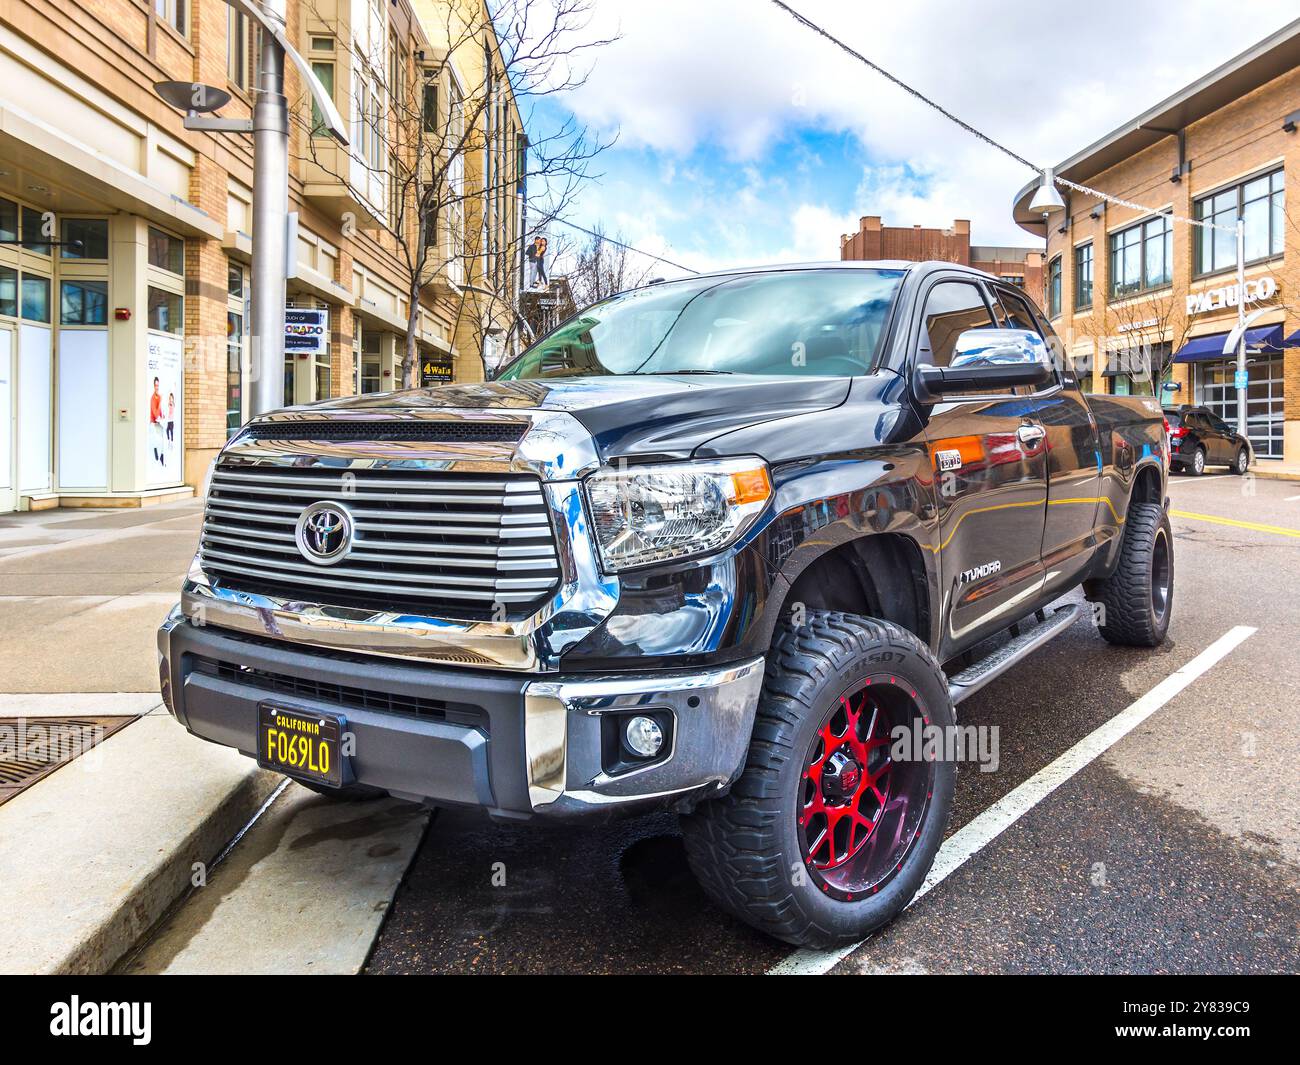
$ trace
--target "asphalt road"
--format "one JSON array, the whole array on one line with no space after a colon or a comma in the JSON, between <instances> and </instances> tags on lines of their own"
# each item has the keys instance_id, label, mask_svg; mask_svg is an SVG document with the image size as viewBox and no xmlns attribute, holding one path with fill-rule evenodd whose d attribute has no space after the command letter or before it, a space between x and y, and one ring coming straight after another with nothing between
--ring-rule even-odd
<instances>
[{"instance_id":1,"label":"asphalt road","mask_svg":"<svg viewBox=\"0 0 1300 1065\"><path fill-rule=\"evenodd\" d=\"M1174 611L1168 644L1154 651L1110 648L1085 617L1043 650L962 705L961 723L998 726L998 771L961 767L951 832L956 832L1239 625L1257 630L1131 732L1018 817L886 929L846 956L809 959L807 970L838 972L1257 972L1300 971L1300 681L1294 671L1300 616L1300 484L1212 475L1171 479L1176 575ZM443 812L428 831L391 908L368 964L369 972L767 972L792 952L716 912L687 872L673 817L657 816L594 826L499 825L473 814Z\"/></svg>"}]
</instances>

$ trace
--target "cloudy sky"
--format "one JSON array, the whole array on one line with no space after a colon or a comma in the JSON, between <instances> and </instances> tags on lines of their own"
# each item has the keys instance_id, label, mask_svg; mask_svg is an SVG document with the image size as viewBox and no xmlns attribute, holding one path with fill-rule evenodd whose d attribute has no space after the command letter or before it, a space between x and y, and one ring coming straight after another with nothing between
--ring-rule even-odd
<instances>
[{"instance_id":1,"label":"cloudy sky","mask_svg":"<svg viewBox=\"0 0 1300 1065\"><path fill-rule=\"evenodd\" d=\"M959 129L762 0L596 0L596 20L587 32L621 39L600 51L587 84L564 101L580 121L620 140L595 166L604 176L588 185L571 217L583 225L598 223L635 245L698 269L746 263L838 259L839 234L856 230L858 216L878 213L888 224L944 226L959 217L972 219L973 242L1024 244L1031 239L1010 222L1010 199L1031 174ZM1275 30L1295 15L1291 4L1251 0L1098 0L1068 8L1003 0L912 0L908 2L791 0L792 5L863 53L1033 161L1054 164Z\"/></svg>"}]
</instances>

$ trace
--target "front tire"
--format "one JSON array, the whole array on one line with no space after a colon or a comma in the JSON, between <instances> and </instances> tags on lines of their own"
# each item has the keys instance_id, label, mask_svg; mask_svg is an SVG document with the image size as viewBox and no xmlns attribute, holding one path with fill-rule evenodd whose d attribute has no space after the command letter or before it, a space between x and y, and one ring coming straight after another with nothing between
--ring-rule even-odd
<instances>
[{"instance_id":1,"label":"front tire","mask_svg":"<svg viewBox=\"0 0 1300 1065\"><path fill-rule=\"evenodd\" d=\"M1247 473L1249 466L1249 453L1247 448L1241 447L1235 457L1230 471L1239 476L1243 476Z\"/></svg>"},{"instance_id":2,"label":"front tire","mask_svg":"<svg viewBox=\"0 0 1300 1065\"><path fill-rule=\"evenodd\" d=\"M746 767L727 796L706 802L681 820L688 861L707 894L724 910L774 937L802 947L825 948L857 941L898 914L915 895L934 859L949 818L955 778L954 761L920 757L925 726L947 730L955 721L945 678L929 649L910 633L891 623L837 612L810 612L804 626L781 625L770 651ZM898 729L908 729L909 742L901 748L895 741Z\"/></svg>"},{"instance_id":3,"label":"front tire","mask_svg":"<svg viewBox=\"0 0 1300 1065\"><path fill-rule=\"evenodd\" d=\"M1174 575L1172 533L1168 516L1163 507L1154 503L1136 503L1130 509L1125 525L1119 563L1112 575L1100 583L1095 599L1102 605L1100 633L1112 645L1156 647L1165 641L1172 609Z\"/></svg>"}]
</instances>

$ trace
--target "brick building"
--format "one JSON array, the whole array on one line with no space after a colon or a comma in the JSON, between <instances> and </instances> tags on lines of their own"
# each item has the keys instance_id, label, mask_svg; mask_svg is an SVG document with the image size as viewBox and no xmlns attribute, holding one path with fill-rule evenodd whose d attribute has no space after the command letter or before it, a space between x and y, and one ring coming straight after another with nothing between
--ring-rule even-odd
<instances>
[{"instance_id":1,"label":"brick building","mask_svg":"<svg viewBox=\"0 0 1300 1065\"><path fill-rule=\"evenodd\" d=\"M1036 302L1042 303L1044 254L1041 249L1025 247L973 246L970 242L970 221L958 218L949 229L914 227L884 227L879 216L861 217L859 232L841 237L841 260L868 261L872 260L943 261L963 264L992 273L1024 288Z\"/></svg>"},{"instance_id":2,"label":"brick building","mask_svg":"<svg viewBox=\"0 0 1300 1065\"><path fill-rule=\"evenodd\" d=\"M1044 216L1028 209L1036 183L1027 184L1014 198L1014 219L1029 233L1047 238L1047 291L1045 308L1079 369L1097 392L1161 394L1165 402L1205 404L1230 423L1236 423L1235 358L1223 357L1223 341L1237 322L1235 235L1180 222L1178 218L1202 219L1234 227L1239 215L1246 220L1246 310L1263 312L1248 333L1248 431L1258 458L1300 467L1300 313L1300 208L1287 202L1300 174L1300 27L1296 21L1059 164L1057 175L1150 208L1146 213L1062 189L1067 209ZM1169 366L1167 377L1178 391L1161 388L1144 369L1147 360Z\"/></svg>"},{"instance_id":3,"label":"brick building","mask_svg":"<svg viewBox=\"0 0 1300 1065\"><path fill-rule=\"evenodd\" d=\"M0 511L59 505L135 506L190 493L219 448L247 417L252 137L191 132L151 89L156 80L199 82L223 88L233 96L220 117L249 117L258 56L258 32L222 0L6 0L0 14ZM397 387L409 321L414 317L418 362L435 379L479 380L517 294L521 207L519 182L496 177L521 173L522 125L487 24L483 0L288 0L289 37L330 91L349 126L351 146L341 150L319 135L301 82L291 66L285 88L292 110L289 210L299 213L295 260L287 286L288 306L326 312L324 351L284 358L285 404ZM458 178L466 192L463 209L441 222L434 238L445 252L445 264L413 289L399 253L393 177L400 162L398 93L408 91L443 122L462 121L471 127ZM448 56L448 34L464 24L475 28L471 45Z\"/></svg>"}]
</instances>

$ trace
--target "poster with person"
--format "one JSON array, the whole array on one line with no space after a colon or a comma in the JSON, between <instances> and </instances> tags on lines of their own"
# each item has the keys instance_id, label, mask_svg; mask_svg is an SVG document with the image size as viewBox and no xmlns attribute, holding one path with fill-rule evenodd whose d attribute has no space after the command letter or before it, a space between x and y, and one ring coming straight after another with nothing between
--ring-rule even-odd
<instances>
[{"instance_id":1,"label":"poster with person","mask_svg":"<svg viewBox=\"0 0 1300 1065\"><path fill-rule=\"evenodd\" d=\"M183 475L183 338L176 336L151 332L149 336L145 380L146 389L145 408L148 420L146 431L147 486L162 487L181 483Z\"/></svg>"}]
</instances>

